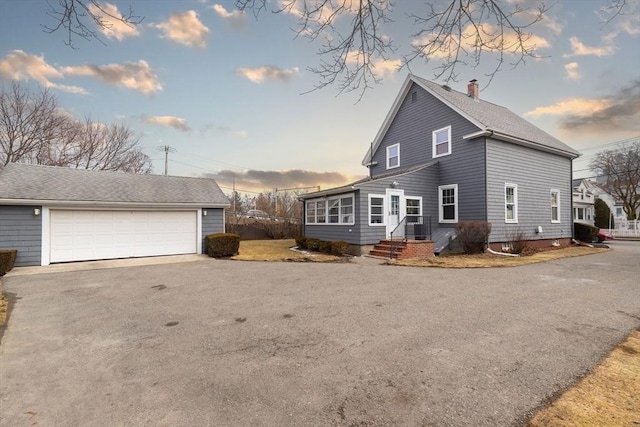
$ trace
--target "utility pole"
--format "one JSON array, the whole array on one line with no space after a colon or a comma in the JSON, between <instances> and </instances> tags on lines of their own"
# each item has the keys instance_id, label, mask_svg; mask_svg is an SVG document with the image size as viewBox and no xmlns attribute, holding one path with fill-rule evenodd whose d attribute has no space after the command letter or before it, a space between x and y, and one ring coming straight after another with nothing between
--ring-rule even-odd
<instances>
[{"instance_id":1,"label":"utility pole","mask_svg":"<svg viewBox=\"0 0 640 427\"><path fill-rule=\"evenodd\" d=\"M168 173L168 156L169 152L174 153L176 152L176 149L168 145L164 145L166 146L161 146L157 147L158 152L159 151L164 151L165 153L165 162L164 175L166 176Z\"/></svg>"}]
</instances>

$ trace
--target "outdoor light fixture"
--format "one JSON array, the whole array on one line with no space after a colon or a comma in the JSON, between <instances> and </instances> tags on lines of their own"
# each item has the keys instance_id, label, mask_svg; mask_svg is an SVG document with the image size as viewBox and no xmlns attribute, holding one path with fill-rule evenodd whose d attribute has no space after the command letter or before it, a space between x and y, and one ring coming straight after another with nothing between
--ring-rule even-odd
<instances>
[{"instance_id":1,"label":"outdoor light fixture","mask_svg":"<svg viewBox=\"0 0 640 427\"><path fill-rule=\"evenodd\" d=\"M203 210L203 216L207 216L207 210Z\"/></svg>"},{"instance_id":2,"label":"outdoor light fixture","mask_svg":"<svg viewBox=\"0 0 640 427\"><path fill-rule=\"evenodd\" d=\"M395 181L391 183L391 187L394 188L398 188L399 184L397 181Z\"/></svg>"},{"instance_id":3,"label":"outdoor light fixture","mask_svg":"<svg viewBox=\"0 0 640 427\"><path fill-rule=\"evenodd\" d=\"M33 212L33 213L35 216L39 216L41 212L42 211L38 208L35 208Z\"/></svg>"}]
</instances>

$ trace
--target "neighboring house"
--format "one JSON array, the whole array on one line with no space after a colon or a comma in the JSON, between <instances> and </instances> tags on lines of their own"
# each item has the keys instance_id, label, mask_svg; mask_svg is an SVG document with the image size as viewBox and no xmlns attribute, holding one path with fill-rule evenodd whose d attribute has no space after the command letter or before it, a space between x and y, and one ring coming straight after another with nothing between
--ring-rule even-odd
<instances>
[{"instance_id":1,"label":"neighboring house","mask_svg":"<svg viewBox=\"0 0 640 427\"><path fill-rule=\"evenodd\" d=\"M594 194L587 189L592 187L587 179L577 179L573 181L573 221L593 226L594 224L594 213L595 199Z\"/></svg>"},{"instance_id":2,"label":"neighboring house","mask_svg":"<svg viewBox=\"0 0 640 427\"><path fill-rule=\"evenodd\" d=\"M16 266L39 265L61 262L196 253L203 253L203 239L207 234L224 231L224 209L229 207L229 201L213 179L133 174L11 163L0 170L0 248L18 250Z\"/></svg>"},{"instance_id":3,"label":"neighboring house","mask_svg":"<svg viewBox=\"0 0 640 427\"><path fill-rule=\"evenodd\" d=\"M599 177L594 180L585 180L585 184L588 191L594 194L595 198L601 199L606 203L614 217L616 222L623 222L627 220L627 214L624 212L623 203L618 197L610 193L602 186L606 184L606 179L602 177ZM637 213L637 216L640 217L640 208Z\"/></svg>"},{"instance_id":4,"label":"neighboring house","mask_svg":"<svg viewBox=\"0 0 640 427\"><path fill-rule=\"evenodd\" d=\"M301 197L305 203L305 236L329 240L343 240L349 243L351 252L357 254L368 251L378 242L391 236L403 235L408 239L430 238L434 243L434 251L438 253L448 249L458 222L468 220L489 221L493 227L489 240L493 248L500 250L520 231L537 245L568 245L572 237L572 161L579 153L507 109L479 98L478 83L473 79L466 94L409 74L362 163L369 168L369 178L345 186L307 194Z\"/></svg>"}]
</instances>

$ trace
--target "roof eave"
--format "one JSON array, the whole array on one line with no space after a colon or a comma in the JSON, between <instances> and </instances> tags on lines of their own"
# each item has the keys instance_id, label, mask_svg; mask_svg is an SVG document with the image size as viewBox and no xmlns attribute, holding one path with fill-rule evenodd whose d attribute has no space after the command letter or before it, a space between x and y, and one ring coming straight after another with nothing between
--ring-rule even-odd
<instances>
[{"instance_id":1,"label":"roof eave","mask_svg":"<svg viewBox=\"0 0 640 427\"><path fill-rule=\"evenodd\" d=\"M91 201L63 200L33 199L0 198L0 205L18 205L22 206L29 205L43 205L49 207L93 207L106 208L110 207L115 208L150 208L159 209L164 208L171 209L190 208L188 209L203 208L229 208L231 203L218 203L200 202L178 203L174 202L170 203L154 202Z\"/></svg>"}]
</instances>

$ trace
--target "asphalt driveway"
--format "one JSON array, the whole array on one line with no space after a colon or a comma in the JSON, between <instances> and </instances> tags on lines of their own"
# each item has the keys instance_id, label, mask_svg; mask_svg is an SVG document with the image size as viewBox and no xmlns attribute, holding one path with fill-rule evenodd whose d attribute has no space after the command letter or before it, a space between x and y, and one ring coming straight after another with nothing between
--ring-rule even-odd
<instances>
[{"instance_id":1,"label":"asphalt driveway","mask_svg":"<svg viewBox=\"0 0 640 427\"><path fill-rule=\"evenodd\" d=\"M4 277L4 287L15 303L0 348L0 426L393 426L507 426L521 423L533 410L589 370L640 323L640 242L614 242L612 252L514 268L457 270L396 267L366 264L267 263L206 260L188 263Z\"/></svg>"}]
</instances>

